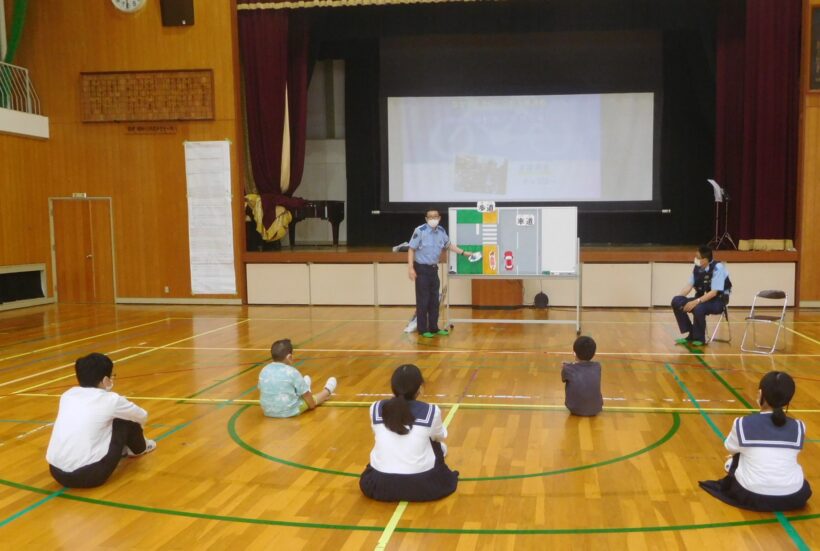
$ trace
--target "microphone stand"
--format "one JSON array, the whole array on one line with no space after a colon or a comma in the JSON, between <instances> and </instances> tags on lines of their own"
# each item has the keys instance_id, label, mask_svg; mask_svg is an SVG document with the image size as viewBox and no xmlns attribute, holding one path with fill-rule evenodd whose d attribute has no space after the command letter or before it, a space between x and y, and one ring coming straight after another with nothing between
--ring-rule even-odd
<instances>
[{"instance_id":1,"label":"microphone stand","mask_svg":"<svg viewBox=\"0 0 820 551\"><path fill-rule=\"evenodd\" d=\"M715 226L714 237L706 245L713 249L713 250L718 248L721 238L719 234L719 208L720 202L715 201Z\"/></svg>"},{"instance_id":2,"label":"microphone stand","mask_svg":"<svg viewBox=\"0 0 820 551\"><path fill-rule=\"evenodd\" d=\"M728 221L730 197L723 187L721 189L722 196L725 204L724 211L724 232L719 239L716 238L716 243L713 249L718 250L724 242L731 245L731 249L737 250L737 246L735 243L728 230ZM717 216L718 203L716 203L716 236L717 236L717 224L718 214Z\"/></svg>"}]
</instances>

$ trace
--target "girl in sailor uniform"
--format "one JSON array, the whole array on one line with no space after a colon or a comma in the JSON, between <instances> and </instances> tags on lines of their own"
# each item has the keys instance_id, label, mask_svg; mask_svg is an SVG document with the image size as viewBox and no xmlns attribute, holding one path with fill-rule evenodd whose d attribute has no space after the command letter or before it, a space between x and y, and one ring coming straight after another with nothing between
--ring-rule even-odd
<instances>
[{"instance_id":1,"label":"girl in sailor uniform","mask_svg":"<svg viewBox=\"0 0 820 551\"><path fill-rule=\"evenodd\" d=\"M803 508L812 493L811 487L805 478L797 457L805 442L805 424L801 421L787 417L785 411L795 392L795 382L787 373L774 371L766 374L760 381L759 394L760 413L735 419L732 429L725 442L725 447L734 455L726 465L729 475L720 480L699 482L700 486L713 496L730 505L756 511L785 511Z\"/></svg>"},{"instance_id":2,"label":"girl in sailor uniform","mask_svg":"<svg viewBox=\"0 0 820 551\"><path fill-rule=\"evenodd\" d=\"M442 443L448 434L443 424L439 407L417 400L424 380L419 368L409 363L396 368L391 380L393 398L376 402L370 406L370 419L375 438L375 444L370 455L370 461L360 478L360 487L365 496L381 501L430 501L440 499L455 492L459 472L450 470L444 461L446 446Z\"/></svg>"}]
</instances>

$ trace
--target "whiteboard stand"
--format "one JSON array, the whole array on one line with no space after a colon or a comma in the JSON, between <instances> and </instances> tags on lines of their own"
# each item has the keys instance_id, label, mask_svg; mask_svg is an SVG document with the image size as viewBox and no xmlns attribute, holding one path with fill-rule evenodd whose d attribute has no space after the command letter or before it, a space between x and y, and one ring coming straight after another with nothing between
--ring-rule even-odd
<instances>
[{"instance_id":1,"label":"whiteboard stand","mask_svg":"<svg viewBox=\"0 0 820 551\"><path fill-rule=\"evenodd\" d=\"M489 276L462 274L451 274L449 270L449 262L445 270L445 287L449 290L446 294L446 326L457 323L490 323L575 325L576 335L580 335L581 331L582 276L582 265L580 259L580 240L579 237L576 241L576 257L577 261L574 273L530 275L514 275L510 276L496 275ZM457 279L549 279L576 280L576 313L575 320L533 320L493 318L450 318L450 278Z\"/></svg>"}]
</instances>

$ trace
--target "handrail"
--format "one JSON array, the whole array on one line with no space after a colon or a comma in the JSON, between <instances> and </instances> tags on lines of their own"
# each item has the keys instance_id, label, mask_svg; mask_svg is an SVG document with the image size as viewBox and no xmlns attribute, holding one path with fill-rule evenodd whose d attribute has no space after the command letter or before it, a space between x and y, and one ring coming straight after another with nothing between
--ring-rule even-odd
<instances>
[{"instance_id":1,"label":"handrail","mask_svg":"<svg viewBox=\"0 0 820 551\"><path fill-rule=\"evenodd\" d=\"M8 109L27 113L41 115L40 101L29 75L28 69L3 62L0 62L0 108Z\"/></svg>"}]
</instances>

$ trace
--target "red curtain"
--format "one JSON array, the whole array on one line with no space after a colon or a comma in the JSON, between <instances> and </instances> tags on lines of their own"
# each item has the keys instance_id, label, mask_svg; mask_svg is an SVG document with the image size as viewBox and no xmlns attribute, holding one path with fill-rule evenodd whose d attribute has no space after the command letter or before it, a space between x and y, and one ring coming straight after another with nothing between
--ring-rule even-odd
<instances>
[{"instance_id":1,"label":"red curtain","mask_svg":"<svg viewBox=\"0 0 820 551\"><path fill-rule=\"evenodd\" d=\"M290 138L291 165L289 195L300 185L303 173L306 142L307 96L309 80L308 72L310 47L309 36L309 26L307 17L300 12L290 12L288 43L289 60L287 81L288 85L288 102L290 129Z\"/></svg>"},{"instance_id":2,"label":"red curtain","mask_svg":"<svg viewBox=\"0 0 820 551\"><path fill-rule=\"evenodd\" d=\"M240 52L243 73L250 159L254 179L263 203L265 227L269 226L275 218L275 205L291 208L300 206L305 201L291 196L300 184L303 171L305 150L309 39L308 26L304 18L292 15L291 10L239 10L238 15ZM290 146L290 162L291 170L288 189L283 192L281 185L283 136L285 121L285 98L287 88Z\"/></svg>"},{"instance_id":3,"label":"red curtain","mask_svg":"<svg viewBox=\"0 0 820 551\"><path fill-rule=\"evenodd\" d=\"M771 239L794 238L796 217L799 104L799 75L802 7L801 0L724 0L720 3L717 43L717 62L715 175L719 183L727 188L731 198L729 230L738 239Z\"/></svg>"}]
</instances>

